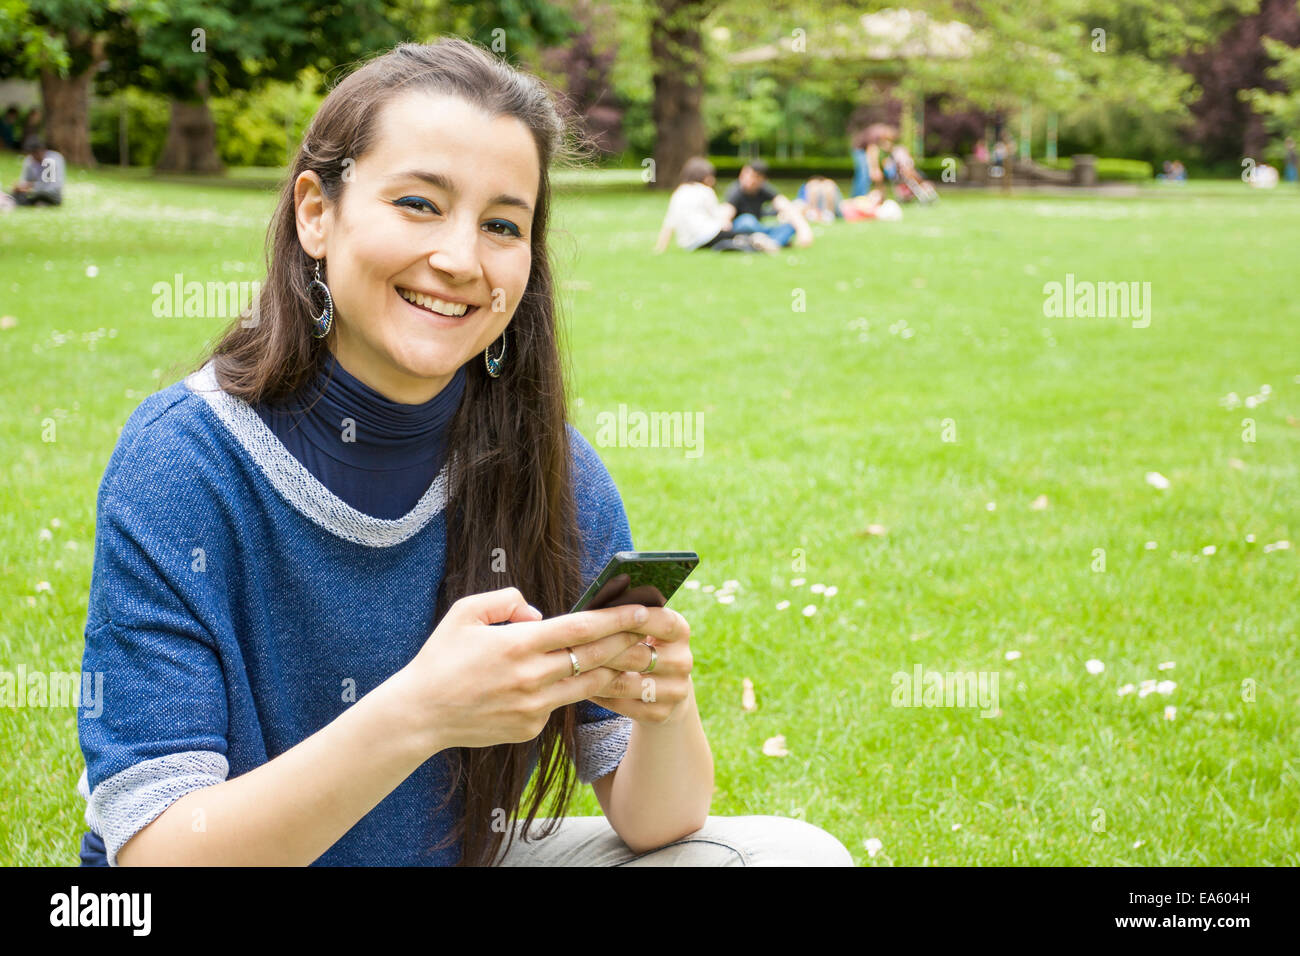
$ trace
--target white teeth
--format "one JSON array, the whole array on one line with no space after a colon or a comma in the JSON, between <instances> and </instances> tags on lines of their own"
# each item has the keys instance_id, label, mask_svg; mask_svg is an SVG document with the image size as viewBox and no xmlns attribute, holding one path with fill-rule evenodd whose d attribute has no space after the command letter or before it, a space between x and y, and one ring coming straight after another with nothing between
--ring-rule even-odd
<instances>
[{"instance_id":1,"label":"white teeth","mask_svg":"<svg viewBox=\"0 0 1300 956\"><path fill-rule=\"evenodd\" d=\"M463 316L468 310L469 306L463 303L450 303L421 293L406 289L398 288L399 293L403 298L431 311L451 317Z\"/></svg>"}]
</instances>

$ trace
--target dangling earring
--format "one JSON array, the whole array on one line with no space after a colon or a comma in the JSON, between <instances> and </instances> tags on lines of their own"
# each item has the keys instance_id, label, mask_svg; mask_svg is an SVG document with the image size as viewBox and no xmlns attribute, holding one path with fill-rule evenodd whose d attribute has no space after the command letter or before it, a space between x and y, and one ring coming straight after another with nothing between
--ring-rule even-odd
<instances>
[{"instance_id":1,"label":"dangling earring","mask_svg":"<svg viewBox=\"0 0 1300 956\"><path fill-rule=\"evenodd\" d=\"M309 285L309 293L318 287L323 292L325 299L325 305L321 314L313 320L313 336L317 338L324 338L328 333L332 325L334 310L334 305L330 291L327 286L321 279L321 260L316 260L315 277Z\"/></svg>"},{"instance_id":2,"label":"dangling earring","mask_svg":"<svg viewBox=\"0 0 1300 956\"><path fill-rule=\"evenodd\" d=\"M506 332L503 330L501 339L502 343L500 354L494 359L490 354L490 347L484 351L485 364L489 375L494 378L498 378L501 374L503 366L503 362L506 352Z\"/></svg>"}]
</instances>

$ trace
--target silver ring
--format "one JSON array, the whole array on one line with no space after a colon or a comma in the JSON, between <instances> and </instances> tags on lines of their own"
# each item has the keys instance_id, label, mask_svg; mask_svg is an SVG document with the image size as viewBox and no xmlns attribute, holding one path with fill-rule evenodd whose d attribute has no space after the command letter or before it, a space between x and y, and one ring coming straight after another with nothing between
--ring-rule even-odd
<instances>
[{"instance_id":1,"label":"silver ring","mask_svg":"<svg viewBox=\"0 0 1300 956\"><path fill-rule=\"evenodd\" d=\"M571 676L577 677L580 673L580 667L578 658L571 649L565 648L567 649L571 660L572 670Z\"/></svg>"},{"instance_id":2,"label":"silver ring","mask_svg":"<svg viewBox=\"0 0 1300 956\"><path fill-rule=\"evenodd\" d=\"M656 648L644 641L640 643L650 648L651 652L651 659L648 667L644 670L637 672L641 674L649 674L654 670L657 664L657 659L658 657Z\"/></svg>"}]
</instances>

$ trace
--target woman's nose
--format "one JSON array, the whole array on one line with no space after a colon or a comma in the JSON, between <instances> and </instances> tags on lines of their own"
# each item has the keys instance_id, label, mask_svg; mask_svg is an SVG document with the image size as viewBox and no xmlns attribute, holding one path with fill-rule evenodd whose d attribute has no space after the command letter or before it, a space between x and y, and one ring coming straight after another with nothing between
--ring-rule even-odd
<instances>
[{"instance_id":1,"label":"woman's nose","mask_svg":"<svg viewBox=\"0 0 1300 956\"><path fill-rule=\"evenodd\" d=\"M433 247L427 259L434 269L459 278L474 278L482 272L479 256L477 222L469 217L453 217L435 234Z\"/></svg>"}]
</instances>

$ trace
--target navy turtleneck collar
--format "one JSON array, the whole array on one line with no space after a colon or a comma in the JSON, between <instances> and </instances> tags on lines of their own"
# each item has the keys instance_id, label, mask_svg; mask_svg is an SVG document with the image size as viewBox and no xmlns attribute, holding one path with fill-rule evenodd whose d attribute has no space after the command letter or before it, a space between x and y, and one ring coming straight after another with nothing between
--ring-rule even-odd
<instances>
[{"instance_id":1,"label":"navy turtleneck collar","mask_svg":"<svg viewBox=\"0 0 1300 956\"><path fill-rule=\"evenodd\" d=\"M447 432L463 395L468 365L461 366L446 387L429 401L413 405L394 402L350 374L327 349L319 375L288 402L273 406L258 404L255 410L286 447L328 489L361 512L382 518L399 518L408 512L428 489L443 465Z\"/></svg>"}]
</instances>

